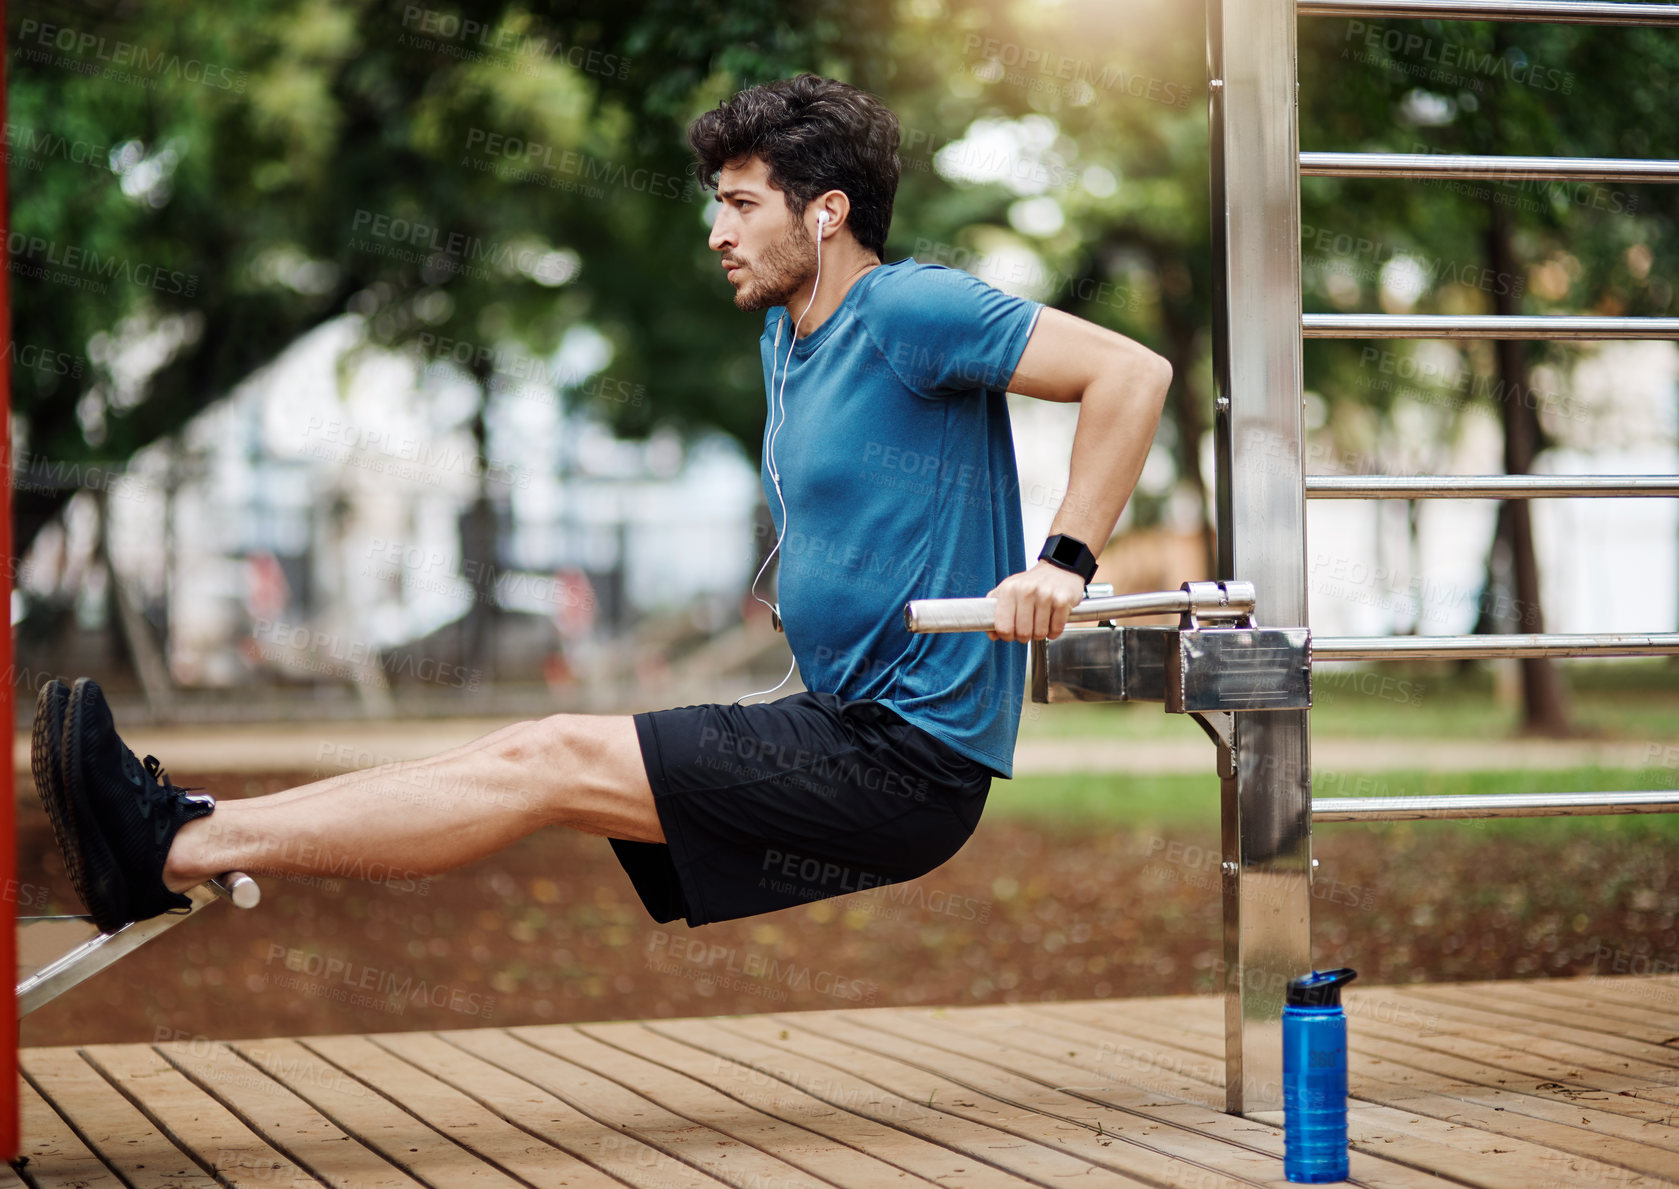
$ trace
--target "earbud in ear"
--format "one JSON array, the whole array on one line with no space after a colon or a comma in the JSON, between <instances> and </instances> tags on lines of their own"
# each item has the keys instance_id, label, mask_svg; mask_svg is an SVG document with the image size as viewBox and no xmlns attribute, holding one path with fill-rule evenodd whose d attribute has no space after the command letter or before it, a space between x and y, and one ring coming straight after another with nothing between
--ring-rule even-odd
<instances>
[{"instance_id":1,"label":"earbud in ear","mask_svg":"<svg viewBox=\"0 0 1679 1189\"><path fill-rule=\"evenodd\" d=\"M829 214L825 210L818 213L818 222L819 230L829 220Z\"/></svg>"}]
</instances>

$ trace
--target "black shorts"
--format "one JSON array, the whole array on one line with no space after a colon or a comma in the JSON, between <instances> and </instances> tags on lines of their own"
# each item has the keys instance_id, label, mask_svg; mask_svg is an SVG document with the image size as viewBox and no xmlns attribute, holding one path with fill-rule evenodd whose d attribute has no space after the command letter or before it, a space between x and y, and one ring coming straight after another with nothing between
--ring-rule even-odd
<instances>
[{"instance_id":1,"label":"black shorts","mask_svg":"<svg viewBox=\"0 0 1679 1189\"><path fill-rule=\"evenodd\" d=\"M960 849L978 824L993 773L874 700L843 700L833 694L802 692L769 703L707 704L638 714L633 717L666 842L610 841L650 915L659 923L685 917L690 926L730 920L914 878L942 864Z\"/></svg>"}]
</instances>

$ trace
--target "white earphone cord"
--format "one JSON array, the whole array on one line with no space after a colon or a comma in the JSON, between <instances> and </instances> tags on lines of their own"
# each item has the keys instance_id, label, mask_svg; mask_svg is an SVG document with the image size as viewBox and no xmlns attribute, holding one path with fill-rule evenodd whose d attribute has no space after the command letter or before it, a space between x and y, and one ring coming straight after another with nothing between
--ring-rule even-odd
<instances>
[{"instance_id":1,"label":"white earphone cord","mask_svg":"<svg viewBox=\"0 0 1679 1189\"><path fill-rule=\"evenodd\" d=\"M772 348L771 407L771 427L766 446L768 468L782 513L781 528L776 544L765 558L750 587L750 594L779 617L779 596L775 605L769 603L756 593L757 582L780 548L786 534L787 511L779 480L779 472L774 459L774 440L785 421L784 391L799 326L811 307L820 281L822 230L827 220L827 212L821 212L818 216L816 239L816 273L811 297L795 324L790 340L785 366L777 368L780 332L785 320L785 314L778 320L775 344ZM790 664L788 672L777 685L766 690L752 691L736 699L736 705L756 694L772 694L790 679L797 665L796 656ZM781 380L780 390L776 389L776 374L779 369Z\"/></svg>"}]
</instances>

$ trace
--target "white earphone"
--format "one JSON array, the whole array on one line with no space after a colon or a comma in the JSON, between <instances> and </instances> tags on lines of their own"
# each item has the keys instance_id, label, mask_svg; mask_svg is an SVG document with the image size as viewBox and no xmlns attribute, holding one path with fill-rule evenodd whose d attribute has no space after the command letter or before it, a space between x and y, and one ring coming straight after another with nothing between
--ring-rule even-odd
<instances>
[{"instance_id":1,"label":"white earphone","mask_svg":"<svg viewBox=\"0 0 1679 1189\"><path fill-rule=\"evenodd\" d=\"M784 391L798 328L813 302L820 280L822 231L829 219L829 212L822 210L817 215L816 253L816 273L811 298L796 322L790 339L789 352L783 365L778 369L775 362L778 357L779 341L786 313L777 322L775 343L772 349L772 366L771 389L774 398L771 410L771 428L766 448L768 470L782 511L781 530L776 544L765 558L750 587L753 597L770 609L779 618L779 598L774 606L756 594L756 584L786 538L787 511L779 480L779 472L774 459L774 440L785 420ZM757 693L773 693L790 679L797 663L795 658L781 682L767 690L755 691L741 696L736 704ZM780 390L776 388L777 369L781 374Z\"/></svg>"}]
</instances>

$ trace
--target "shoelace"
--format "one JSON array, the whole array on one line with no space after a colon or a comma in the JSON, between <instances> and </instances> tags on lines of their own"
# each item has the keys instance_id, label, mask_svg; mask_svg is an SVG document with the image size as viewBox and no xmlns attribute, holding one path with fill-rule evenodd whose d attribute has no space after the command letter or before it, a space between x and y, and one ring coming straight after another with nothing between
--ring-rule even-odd
<instances>
[{"instance_id":1,"label":"shoelace","mask_svg":"<svg viewBox=\"0 0 1679 1189\"><path fill-rule=\"evenodd\" d=\"M147 788L148 798L157 804L162 805L170 793L188 793L202 790L198 788L186 788L173 785L170 781L160 762L155 756L147 755L142 762L147 773L157 783Z\"/></svg>"}]
</instances>

